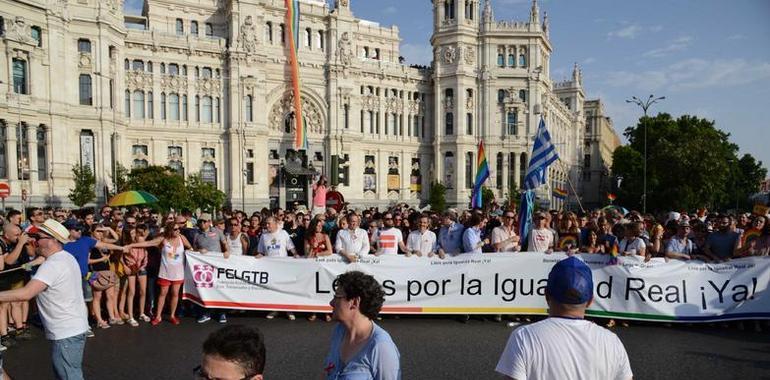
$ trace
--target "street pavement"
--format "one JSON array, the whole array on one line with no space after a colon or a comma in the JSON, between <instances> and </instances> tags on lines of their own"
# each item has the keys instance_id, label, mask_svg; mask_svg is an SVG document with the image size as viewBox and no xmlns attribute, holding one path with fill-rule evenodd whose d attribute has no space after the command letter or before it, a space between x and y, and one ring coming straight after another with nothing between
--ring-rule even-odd
<instances>
[{"instance_id":1,"label":"street pavement","mask_svg":"<svg viewBox=\"0 0 770 380\"><path fill-rule=\"evenodd\" d=\"M706 325L665 327L660 325L636 324L629 327L615 329L628 351L635 379L770 379L770 332L758 333ZM403 379L501 379L493 370L512 328L503 323L474 319L465 325L449 317L408 316L398 319L387 317L378 323L391 334L400 351ZM201 344L209 333L221 326L214 320L200 326L192 318L183 318L181 326L173 326L166 322L155 328L143 322L137 329L126 325L96 331L96 337L88 339L84 364L86 379L192 379L192 369L199 364ZM319 379L333 324L321 321L309 322L302 318L292 322L282 318L267 320L260 315L236 314L230 317L229 323L258 326L265 336L267 351L266 379ZM14 379L52 379L49 346L38 329L35 339L21 343L5 352L5 368Z\"/></svg>"}]
</instances>

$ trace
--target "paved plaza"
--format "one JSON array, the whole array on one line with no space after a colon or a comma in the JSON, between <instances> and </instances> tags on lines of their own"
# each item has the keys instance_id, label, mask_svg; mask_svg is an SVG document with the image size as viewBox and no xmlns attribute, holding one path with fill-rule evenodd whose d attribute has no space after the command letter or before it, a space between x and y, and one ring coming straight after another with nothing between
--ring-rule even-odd
<instances>
[{"instance_id":1,"label":"paved plaza","mask_svg":"<svg viewBox=\"0 0 770 380\"><path fill-rule=\"evenodd\" d=\"M770 333L759 333L707 326L676 326L669 328L656 325L636 325L631 327L616 329L628 352L636 379L770 379ZM501 379L494 371L499 355L512 329L501 323L475 319L464 325L448 317L404 317L400 319L387 318L379 324L390 332L399 348L404 379ZM221 325L213 321L199 326L193 319L185 318L178 327L165 323L155 328L143 323L137 328L118 326L96 332L97 336L88 340L84 363L86 379L190 379L193 368L199 364L200 346L206 336ZM294 379L319 379L333 324L318 321L311 323L301 318L293 322L283 319L270 320L248 316L235 315L230 318L230 324L247 324L259 327L265 335L268 353L265 378L271 380ZM15 379L48 379L52 376L48 343L39 334L36 339L13 348L6 352L6 368Z\"/></svg>"}]
</instances>

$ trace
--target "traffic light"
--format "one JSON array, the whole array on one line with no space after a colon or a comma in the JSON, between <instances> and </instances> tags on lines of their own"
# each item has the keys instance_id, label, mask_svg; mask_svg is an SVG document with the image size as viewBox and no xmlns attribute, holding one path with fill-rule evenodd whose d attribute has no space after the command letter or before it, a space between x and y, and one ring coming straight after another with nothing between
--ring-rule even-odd
<instances>
[{"instance_id":1,"label":"traffic light","mask_svg":"<svg viewBox=\"0 0 770 380\"><path fill-rule=\"evenodd\" d=\"M332 186L337 186L341 184L345 186L349 186L349 157L347 153L343 155L332 155L331 158L331 178L330 178Z\"/></svg>"}]
</instances>

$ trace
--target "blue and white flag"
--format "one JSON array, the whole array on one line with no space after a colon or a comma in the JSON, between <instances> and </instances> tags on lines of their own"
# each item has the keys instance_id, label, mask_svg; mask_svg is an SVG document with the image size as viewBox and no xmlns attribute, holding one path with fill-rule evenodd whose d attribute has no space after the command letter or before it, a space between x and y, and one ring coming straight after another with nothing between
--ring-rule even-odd
<instances>
[{"instance_id":1,"label":"blue and white flag","mask_svg":"<svg viewBox=\"0 0 770 380\"><path fill-rule=\"evenodd\" d=\"M546 128L545 123L543 118L541 118L535 138L533 149L524 182L524 188L527 190L533 190L546 183L546 175L549 165L559 158L554 145L551 142L550 135Z\"/></svg>"}]
</instances>

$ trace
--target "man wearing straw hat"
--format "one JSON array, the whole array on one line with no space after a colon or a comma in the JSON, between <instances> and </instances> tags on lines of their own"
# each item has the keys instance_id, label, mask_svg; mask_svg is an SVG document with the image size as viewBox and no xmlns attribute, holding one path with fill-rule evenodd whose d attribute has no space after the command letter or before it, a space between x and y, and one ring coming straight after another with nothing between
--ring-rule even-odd
<instances>
[{"instance_id":1,"label":"man wearing straw hat","mask_svg":"<svg viewBox=\"0 0 770 380\"><path fill-rule=\"evenodd\" d=\"M52 341L52 360L56 379L83 379L82 368L83 353L88 329L87 313L81 288L81 279L79 266L74 257L63 249L63 244L68 242L69 230L53 219L47 219L42 224L30 227L26 232L36 248L36 253L46 258L30 282L20 289L0 292L0 302L26 301L36 297L37 305L44 324L46 338Z\"/></svg>"}]
</instances>

